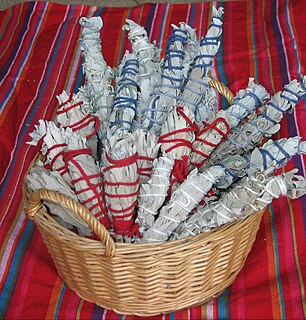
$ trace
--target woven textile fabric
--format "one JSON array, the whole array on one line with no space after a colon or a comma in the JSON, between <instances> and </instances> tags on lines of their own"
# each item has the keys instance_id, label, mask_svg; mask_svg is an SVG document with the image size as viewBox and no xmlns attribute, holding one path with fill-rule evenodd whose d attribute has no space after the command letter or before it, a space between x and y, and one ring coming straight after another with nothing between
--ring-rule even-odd
<instances>
[{"instance_id":1,"label":"woven textile fabric","mask_svg":"<svg viewBox=\"0 0 306 320\"><path fill-rule=\"evenodd\" d=\"M145 27L152 41L156 40L164 52L167 38L171 30L171 25L184 21L196 28L199 37L207 32L213 3L183 4L176 5L162 4L147 4L130 8L107 8L76 5L65 6L48 2L27 2L0 12L0 203L0 319L122 319L122 316L81 299L66 286L58 275L40 235L34 224L26 218L21 204L23 179L27 169L36 152L35 148L28 146L29 134L40 119L52 119L57 106L56 95L65 90L75 93L83 80L81 67L82 59L78 40L80 36L79 17L102 16L104 23L101 35L104 58L110 66L116 66L129 46L126 34L121 28L127 18L134 20ZM256 240L243 268L236 280L222 295L206 304L155 318L160 319L225 319L304 319L306 315L305 284L306 276L306 197L292 201L284 197L274 201L264 214ZM225 8L223 41L213 64L213 75L229 87L234 94L247 86L248 78L252 77L272 94L282 89L284 85L306 73L306 48L305 25L306 8L303 0L277 0L271 1L251 1L214 3ZM298 135L306 139L306 115L304 101L300 101L292 114L285 114L280 131L274 138L287 137ZM296 166L301 174L305 175L305 156L296 156L286 167L287 172ZM227 107L224 99L218 99L219 108Z\"/></svg>"}]
</instances>

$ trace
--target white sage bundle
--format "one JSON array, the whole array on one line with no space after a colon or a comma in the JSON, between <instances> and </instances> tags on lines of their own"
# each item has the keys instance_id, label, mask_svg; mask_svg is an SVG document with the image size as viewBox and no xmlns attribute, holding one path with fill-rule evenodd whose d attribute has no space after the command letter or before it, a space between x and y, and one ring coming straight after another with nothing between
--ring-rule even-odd
<instances>
[{"instance_id":1,"label":"white sage bundle","mask_svg":"<svg viewBox=\"0 0 306 320\"><path fill-rule=\"evenodd\" d=\"M94 156L97 157L97 138L96 134L99 128L100 122L98 118L83 107L83 101L79 100L79 95L69 95L65 90L59 95L57 97L59 104L56 114L56 119L59 124L64 128L69 128L76 133L82 137L85 137L88 141L88 145L91 149Z\"/></svg>"},{"instance_id":2,"label":"white sage bundle","mask_svg":"<svg viewBox=\"0 0 306 320\"><path fill-rule=\"evenodd\" d=\"M151 132L145 132L141 129L137 129L136 131L132 132L133 137L134 135L134 140L136 144L136 148L138 156L137 160L138 174L140 179L140 183L145 183L150 179L152 171L153 162L158 156L160 148L160 143L158 143L158 137Z\"/></svg>"},{"instance_id":3,"label":"white sage bundle","mask_svg":"<svg viewBox=\"0 0 306 320\"><path fill-rule=\"evenodd\" d=\"M65 153L65 159L67 163L70 176L71 176L75 192L80 202L91 211L91 212L99 221L102 224L109 230L110 225L110 221L107 214L104 196L102 174L98 165L92 155L91 150L87 147L86 139L74 133L67 139L67 150Z\"/></svg>"},{"instance_id":4,"label":"white sage bundle","mask_svg":"<svg viewBox=\"0 0 306 320\"><path fill-rule=\"evenodd\" d=\"M30 133L29 135L32 139L31 141L25 142L28 144L36 147L38 152L39 152L43 155L45 155L48 149L43 139L46 135L48 128L47 130L48 125L48 121L43 121L45 120L40 119L38 125L34 125L35 129L35 130Z\"/></svg>"},{"instance_id":5,"label":"white sage bundle","mask_svg":"<svg viewBox=\"0 0 306 320\"><path fill-rule=\"evenodd\" d=\"M183 69L182 63L185 54L183 48L188 37L188 33L184 23L180 23L180 27L172 25L173 29L172 33L168 40L166 52L166 56L163 61L162 68L161 83L156 85L152 93L150 98L147 102L147 106L143 113L143 119L142 126L146 131L151 130L158 136L159 136L168 112L176 105L177 99L178 96L182 87L183 77L182 69Z\"/></svg>"},{"instance_id":6,"label":"white sage bundle","mask_svg":"<svg viewBox=\"0 0 306 320\"><path fill-rule=\"evenodd\" d=\"M247 171L250 166L250 160L248 156L239 155L234 154L223 159L218 165L219 165L225 169L225 174L216 182L215 187L219 189L225 189L232 185L235 181L244 176L247 174Z\"/></svg>"},{"instance_id":7,"label":"white sage bundle","mask_svg":"<svg viewBox=\"0 0 306 320\"><path fill-rule=\"evenodd\" d=\"M158 140L161 144L161 150L164 154L168 154L175 161L174 166L172 172L173 178L172 185L175 183L182 183L186 178L189 172L188 169L189 162L188 164L189 155L191 151L192 143L194 139L194 133L198 128L194 123L194 115L192 111L186 107L176 107L171 110L168 115L164 126L163 127L161 135Z\"/></svg>"},{"instance_id":8,"label":"white sage bundle","mask_svg":"<svg viewBox=\"0 0 306 320\"><path fill-rule=\"evenodd\" d=\"M123 27L123 30L129 30L128 37L131 43L133 55L134 53L139 64L138 81L139 91L135 119L133 126L141 127L142 112L145 108L146 103L150 96L155 86L160 80L160 56L161 50L157 48L156 43L150 43L146 30L141 26L133 21L126 18L126 23Z\"/></svg>"},{"instance_id":9,"label":"white sage bundle","mask_svg":"<svg viewBox=\"0 0 306 320\"><path fill-rule=\"evenodd\" d=\"M32 141L26 143L36 146L41 153L44 157L44 167L49 170L59 172L67 184L71 185L71 178L68 171L64 157L64 153L67 146L65 136L65 130L56 126L54 122L48 121L39 120L39 125L35 126L35 130L30 134Z\"/></svg>"},{"instance_id":10,"label":"white sage bundle","mask_svg":"<svg viewBox=\"0 0 306 320\"><path fill-rule=\"evenodd\" d=\"M138 175L137 160L138 155L137 154L136 145L132 134L122 131L116 131L114 135L108 137L105 141L105 147L103 159L104 162L102 170L104 174L105 196L108 211L111 218L117 241L124 241L129 242L131 237L135 234L139 237L138 226L139 225L134 223L135 217L135 210L137 203L137 196L139 192L139 188L140 180Z\"/></svg>"},{"instance_id":11,"label":"white sage bundle","mask_svg":"<svg viewBox=\"0 0 306 320\"><path fill-rule=\"evenodd\" d=\"M243 122L232 130L227 139L220 144L215 150L205 165L214 165L220 163L218 162L230 154L247 152L260 144L264 136L269 137L279 131L280 127L280 123L283 117L283 112L292 111L295 106L301 98L306 92L304 84L294 80L285 86L284 90L275 94L271 99L260 108L260 113L250 115L247 122ZM305 76L303 82L306 82Z\"/></svg>"},{"instance_id":12,"label":"white sage bundle","mask_svg":"<svg viewBox=\"0 0 306 320\"><path fill-rule=\"evenodd\" d=\"M109 121L110 123L110 130L112 135L116 130L123 130L127 132L131 132L131 125L136 113L136 110L138 94L137 90L139 77L138 76L139 63L136 59L135 54L126 52L123 58L119 67L119 72L120 76L116 78L116 95L114 101L112 110Z\"/></svg>"},{"instance_id":13,"label":"white sage bundle","mask_svg":"<svg viewBox=\"0 0 306 320\"><path fill-rule=\"evenodd\" d=\"M201 232L209 231L211 229L236 220L245 218L257 211L263 210L274 199L283 195L288 196L293 199L301 196L306 193L306 182L304 177L295 174L297 170L292 171L275 176L266 176L265 173L260 173L254 177L246 177L239 181L235 187L227 193L223 193L219 200L204 207L198 207L195 213L176 230L176 238L184 238L189 236L193 236Z\"/></svg>"},{"instance_id":14,"label":"white sage bundle","mask_svg":"<svg viewBox=\"0 0 306 320\"><path fill-rule=\"evenodd\" d=\"M190 162L192 166L201 167L206 161L214 150L228 135L231 128L236 126L240 121L253 112L261 105L263 100L268 98L269 96L265 88L260 85L255 84L251 78L246 90L241 90L236 96L230 107L225 110L221 110L215 114L212 122L198 132L192 145L192 150Z\"/></svg>"},{"instance_id":15,"label":"white sage bundle","mask_svg":"<svg viewBox=\"0 0 306 320\"><path fill-rule=\"evenodd\" d=\"M64 194L77 201L77 197L69 185L63 179L59 172L46 170L42 162L38 162L36 166L32 169L27 177L29 183L28 185L31 190L35 191L42 188L58 192ZM76 228L79 235L84 237L92 236L92 232L89 228L86 222L80 219L70 210L56 203L49 201L44 201L44 203L49 209L51 213L57 217L56 219L60 224L69 229Z\"/></svg>"},{"instance_id":16,"label":"white sage bundle","mask_svg":"<svg viewBox=\"0 0 306 320\"><path fill-rule=\"evenodd\" d=\"M216 185L217 188L222 189L226 189L234 182L247 174L251 176L258 172L262 172L268 169L274 171L279 168L285 166L290 159L297 154L304 153L306 152L306 142L301 142L299 137L293 137L288 139L284 138L277 140L269 140L261 147L255 149L250 153L243 155L233 154L235 155L230 155L219 164L225 169L225 175L220 178Z\"/></svg>"},{"instance_id":17,"label":"white sage bundle","mask_svg":"<svg viewBox=\"0 0 306 320\"><path fill-rule=\"evenodd\" d=\"M198 173L196 168L191 172L187 178L171 195L169 203L161 209L159 217L155 221L153 226L143 233L142 242L159 242L166 241L181 222L185 221L190 213L204 197L219 178L224 174L224 169L218 166L209 168L202 173Z\"/></svg>"},{"instance_id":18,"label":"white sage bundle","mask_svg":"<svg viewBox=\"0 0 306 320\"><path fill-rule=\"evenodd\" d=\"M182 73L185 82L188 77L189 74L195 59L198 53L199 45L199 41L196 34L196 29L195 29L190 26L186 24L185 25L186 30L188 34L188 35L184 48L185 55L184 56L182 63L182 68L183 66Z\"/></svg>"},{"instance_id":19,"label":"white sage bundle","mask_svg":"<svg viewBox=\"0 0 306 320\"><path fill-rule=\"evenodd\" d=\"M195 120L196 124L200 127L203 126L203 122L206 123L211 123L213 120L214 116L217 111L217 94L215 89L213 88L208 84L208 86L205 91L203 96L197 107L195 115L196 116ZM209 83L212 79L210 77L207 77L203 78L203 82L205 82Z\"/></svg>"},{"instance_id":20,"label":"white sage bundle","mask_svg":"<svg viewBox=\"0 0 306 320\"><path fill-rule=\"evenodd\" d=\"M285 165L294 155L302 153L306 154L306 141L301 142L299 137L294 137L290 138L283 138L276 141L269 140L262 146L264 147L254 149L250 157L250 164L247 170L248 175L251 176L258 172L262 172L269 168L273 168L277 169Z\"/></svg>"},{"instance_id":21,"label":"white sage bundle","mask_svg":"<svg viewBox=\"0 0 306 320\"><path fill-rule=\"evenodd\" d=\"M83 72L85 75L85 85L82 91L84 96L91 102L92 108L92 113L96 115L100 120L100 125L99 136L104 137L108 123L109 116L113 102L114 90L111 83L114 76L112 69L107 65L101 51L101 46L100 31L103 26L103 20L99 17L93 17L88 19L83 16L80 20L80 24L82 28L82 35L80 39L81 48L83 52L84 59L83 66Z\"/></svg>"},{"instance_id":22,"label":"white sage bundle","mask_svg":"<svg viewBox=\"0 0 306 320\"><path fill-rule=\"evenodd\" d=\"M153 165L152 174L150 180L145 183L140 185L140 191L138 197L138 201L137 220L136 220L139 224L139 229L141 233L148 229L153 227L154 221L166 199L169 194L168 193L170 182L171 174L174 163L173 159L165 155L154 160Z\"/></svg>"},{"instance_id":23,"label":"white sage bundle","mask_svg":"<svg viewBox=\"0 0 306 320\"><path fill-rule=\"evenodd\" d=\"M216 96L214 90L209 87L209 77L207 77L208 68L212 65L212 60L218 50L223 29L222 28L223 23L222 18L225 9L221 8L217 9L213 6L213 12L212 21L207 32L206 36L202 38L198 48L194 63L188 76L187 81L183 88L182 92L179 98L179 106L186 106L192 110L195 115L197 124L210 119L212 112L215 112L214 108L214 104L216 100Z\"/></svg>"},{"instance_id":24,"label":"white sage bundle","mask_svg":"<svg viewBox=\"0 0 306 320\"><path fill-rule=\"evenodd\" d=\"M132 47L132 52L136 56L139 63L139 80L140 84L145 78L149 78L152 70L159 68L160 58L161 49L157 48L156 43L150 43L148 38L147 31L141 26L130 19L126 19L126 24L121 29L129 31L128 36L129 41L130 40Z\"/></svg>"}]
</instances>

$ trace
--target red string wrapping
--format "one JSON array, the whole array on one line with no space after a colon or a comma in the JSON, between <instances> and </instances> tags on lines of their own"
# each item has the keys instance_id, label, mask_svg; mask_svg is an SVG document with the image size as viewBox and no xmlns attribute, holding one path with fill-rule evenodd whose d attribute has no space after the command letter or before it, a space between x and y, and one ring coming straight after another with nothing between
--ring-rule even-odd
<instances>
[{"instance_id":1,"label":"red string wrapping","mask_svg":"<svg viewBox=\"0 0 306 320\"><path fill-rule=\"evenodd\" d=\"M98 117L88 113L81 119L64 127L63 123L58 116L61 115L67 114L68 119L69 117L69 113L72 112L74 113L73 109L77 107L81 107L83 103L82 101L79 101L69 106L65 107L67 105L73 101L72 96L70 96L70 98L66 101L59 106L61 107L57 110L57 117L59 124L63 125L63 129L64 128L70 127L73 131L78 133L82 136L85 136L88 140L96 134L98 130L100 125L100 121ZM82 129L83 129L87 127L92 123L94 124L91 131L85 135L82 133Z\"/></svg>"},{"instance_id":2,"label":"red string wrapping","mask_svg":"<svg viewBox=\"0 0 306 320\"><path fill-rule=\"evenodd\" d=\"M199 203L197 207L192 210L191 214L194 214L197 210L198 207L203 207L210 202L218 199L218 197L217 193L216 193L214 188L212 187L205 196Z\"/></svg>"},{"instance_id":3,"label":"red string wrapping","mask_svg":"<svg viewBox=\"0 0 306 320\"><path fill-rule=\"evenodd\" d=\"M195 140L192 145L192 152L194 153L191 158L191 165L197 167L201 167L209 157L213 151L222 141L226 139L230 131L230 126L224 118L219 117L214 121L210 124L202 123L206 126L196 134ZM218 142L214 143L206 139L211 133L212 135L215 131ZM201 151L205 145L206 152ZM197 157L194 155L198 155Z\"/></svg>"},{"instance_id":4,"label":"red string wrapping","mask_svg":"<svg viewBox=\"0 0 306 320\"><path fill-rule=\"evenodd\" d=\"M42 152L42 147L44 143L44 139L46 135L45 133L38 141L36 145L36 149L40 154L44 154Z\"/></svg>"},{"instance_id":5,"label":"red string wrapping","mask_svg":"<svg viewBox=\"0 0 306 320\"><path fill-rule=\"evenodd\" d=\"M184 155L183 154L182 159L175 159L174 164L172 171L172 178L170 184L169 190L168 191L168 195L170 196L172 191L173 185L173 184L177 182L180 184L185 181L189 173L188 162L188 155Z\"/></svg>"},{"instance_id":6,"label":"red string wrapping","mask_svg":"<svg viewBox=\"0 0 306 320\"><path fill-rule=\"evenodd\" d=\"M207 193L203 199L199 202L199 205L204 206L209 202L209 201L214 200L218 198L217 194L214 189L213 186Z\"/></svg>"},{"instance_id":7,"label":"red string wrapping","mask_svg":"<svg viewBox=\"0 0 306 320\"><path fill-rule=\"evenodd\" d=\"M181 115L185 120L187 125L185 128L181 128L167 133L160 136L159 141L162 145L171 144L168 148L164 150L166 154L178 148L183 147L191 150L192 146L192 142L184 137L189 132L198 132L198 127L184 112L183 107L176 107L177 113ZM173 177L170 183L170 188L169 186L168 194L170 194L173 186L175 182L182 183L187 177L189 173L188 166L188 162L189 156L186 154L181 157L181 159L175 159L174 166L172 170L172 175ZM180 134L180 133L184 133L183 137L177 137L175 136Z\"/></svg>"},{"instance_id":8,"label":"red string wrapping","mask_svg":"<svg viewBox=\"0 0 306 320\"><path fill-rule=\"evenodd\" d=\"M71 102L73 98L73 94L71 92L69 95L69 98L61 104L59 105L58 109L59 109L63 107L67 104ZM58 112L60 110L56 111Z\"/></svg>"},{"instance_id":9,"label":"red string wrapping","mask_svg":"<svg viewBox=\"0 0 306 320\"><path fill-rule=\"evenodd\" d=\"M131 237L135 234L141 239L141 235L138 229L140 224L135 223L135 210L137 203L137 196L139 192L140 180L138 175L134 176L124 174L123 170L120 173L120 169L125 169L124 171L129 171L127 167L131 166L131 172L137 172L137 164L138 154L136 153L130 157L119 159L113 159L107 154L104 155L109 165L103 169L105 179L104 183L105 185L105 196L107 204L107 208L112 218L114 230L117 235ZM110 179L110 176L115 177L121 176L127 179L124 181L114 181Z\"/></svg>"},{"instance_id":10,"label":"red string wrapping","mask_svg":"<svg viewBox=\"0 0 306 320\"><path fill-rule=\"evenodd\" d=\"M168 153L173 150L180 147L186 147L191 149L192 143L191 141L185 138L179 138L175 137L176 135L180 133L197 132L198 130L198 126L192 122L190 118L184 113L183 108L184 107L176 107L176 111L183 117L188 125L184 128L178 129L167 133L160 136L158 142L164 145L169 143L173 145L166 149L165 148L165 152ZM170 137L174 137L175 138L170 138Z\"/></svg>"},{"instance_id":11,"label":"red string wrapping","mask_svg":"<svg viewBox=\"0 0 306 320\"><path fill-rule=\"evenodd\" d=\"M84 163L84 156L93 154L90 149L82 149L78 150L69 150L64 153L65 158L70 174L75 174L76 169L79 177L72 180L72 183L75 189L75 193L82 204L88 208L100 222L108 229L110 228L110 221L107 215L106 205L105 202L103 184L102 173L97 166L95 171L95 173L90 172L86 166L82 166L81 163ZM87 164L89 162L86 158ZM94 161L93 157L91 161Z\"/></svg>"},{"instance_id":12,"label":"red string wrapping","mask_svg":"<svg viewBox=\"0 0 306 320\"><path fill-rule=\"evenodd\" d=\"M44 163L44 168L47 170L58 171L60 174L64 179L64 180L70 184L70 178L68 173L68 169L64 159L64 152L67 146L66 142L61 144L56 144L51 147L47 149L47 151L45 155L45 159L47 159L51 162L47 163ZM46 135L43 135L38 141L36 147L39 152L42 153L41 150L44 143L44 139ZM55 155L51 155L52 151L55 151L55 149L57 153Z\"/></svg>"},{"instance_id":13,"label":"red string wrapping","mask_svg":"<svg viewBox=\"0 0 306 320\"><path fill-rule=\"evenodd\" d=\"M64 106L71 102L71 99L68 99L67 101L60 105L57 111L57 115L63 114L67 113L78 106L80 106L84 103L81 101L80 101L76 103L69 106L70 107L63 108Z\"/></svg>"},{"instance_id":14,"label":"red string wrapping","mask_svg":"<svg viewBox=\"0 0 306 320\"><path fill-rule=\"evenodd\" d=\"M137 161L138 171L139 176L146 177L151 177L152 170L153 168L153 164L154 158L151 157L138 155ZM146 165L148 161L150 165L149 166L145 166L145 163Z\"/></svg>"},{"instance_id":15,"label":"red string wrapping","mask_svg":"<svg viewBox=\"0 0 306 320\"><path fill-rule=\"evenodd\" d=\"M63 144L58 144L54 145L48 149L46 155L45 154L46 159L51 158L51 160L49 163L45 163L44 165L45 169L54 171L58 171L63 177L67 172L68 174L68 169L64 159L64 153L66 149L67 145L66 143L61 143ZM57 153L52 157L50 155L51 152L56 150Z\"/></svg>"},{"instance_id":16,"label":"red string wrapping","mask_svg":"<svg viewBox=\"0 0 306 320\"><path fill-rule=\"evenodd\" d=\"M100 120L95 116L89 114L82 119L81 120L69 125L70 126L63 126L63 128L67 128L68 127L72 129L72 131L77 132L86 127L91 123L95 123L94 124L92 132L85 136L88 139L94 136L97 132L99 128L100 124Z\"/></svg>"}]
</instances>

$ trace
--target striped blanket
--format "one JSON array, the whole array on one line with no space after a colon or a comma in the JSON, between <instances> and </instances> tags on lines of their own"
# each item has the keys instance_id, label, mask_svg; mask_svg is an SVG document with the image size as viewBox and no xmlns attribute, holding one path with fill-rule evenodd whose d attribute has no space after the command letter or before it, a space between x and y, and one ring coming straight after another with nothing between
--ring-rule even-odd
<instances>
[{"instance_id":1,"label":"striped blanket","mask_svg":"<svg viewBox=\"0 0 306 320\"><path fill-rule=\"evenodd\" d=\"M165 51L166 40L171 30L171 25L184 21L196 28L198 36L205 34L209 23L212 7L212 2L173 5L165 4L147 4L129 8L108 8L73 5L66 6L47 2L27 2L0 12L0 215L0 319L109 319L134 318L130 316L122 316L81 299L66 286L58 275L40 235L33 222L26 218L21 200L23 179L27 169L36 152L35 148L28 146L29 134L39 119L51 119L57 106L56 97L64 89L74 93L83 81L81 66L82 58L78 40L80 36L79 17L103 16L104 24L102 33L104 57L109 65L116 66L129 46L126 34L121 28L127 18L134 20L146 28L151 40L156 40L160 47ZM224 319L272 319L303 319L306 315L305 285L306 281L306 197L292 201L284 197L274 201L264 214L256 240L243 268L236 280L221 296L203 305L162 316L156 316L155 319ZM305 4L303 0L252 0L214 3L225 8L223 41L214 62L213 75L229 87L233 93L247 86L248 78L253 77L273 95L292 79L299 79L306 70ZM286 114L281 124L281 130L275 138L299 135L306 138L305 106L302 100L291 114ZM297 156L288 164L286 171L296 166L301 174L306 175L303 156ZM219 108L226 107L225 99L219 99Z\"/></svg>"}]
</instances>

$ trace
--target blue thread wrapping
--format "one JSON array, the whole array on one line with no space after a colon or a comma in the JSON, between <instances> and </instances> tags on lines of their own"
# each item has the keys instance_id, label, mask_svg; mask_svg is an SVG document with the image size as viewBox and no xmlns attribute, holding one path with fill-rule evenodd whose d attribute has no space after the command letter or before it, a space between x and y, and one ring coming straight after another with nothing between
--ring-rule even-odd
<instances>
[{"instance_id":1,"label":"blue thread wrapping","mask_svg":"<svg viewBox=\"0 0 306 320\"><path fill-rule=\"evenodd\" d=\"M258 97L258 96L251 92L247 92L243 97L243 98L240 98L240 97L236 99L236 98L234 99L232 105L237 105L241 107L246 110L249 115L253 110L251 109L245 104L240 101L247 96L251 96L255 101L255 106L256 108L260 106L261 105L261 101ZM245 118L244 117L239 115L240 114L235 113L231 111L229 114L235 117L241 121Z\"/></svg>"},{"instance_id":2,"label":"blue thread wrapping","mask_svg":"<svg viewBox=\"0 0 306 320\"><path fill-rule=\"evenodd\" d=\"M255 106L256 108L260 106L262 103L262 102L257 95L252 92L247 92L246 95L248 95L252 97L255 101Z\"/></svg>"},{"instance_id":3,"label":"blue thread wrapping","mask_svg":"<svg viewBox=\"0 0 306 320\"><path fill-rule=\"evenodd\" d=\"M171 46L175 41L179 41L183 42L187 41L187 36L188 32L185 30L183 30L179 28L177 29L173 29L171 34L168 40L167 46L166 48L167 52Z\"/></svg>"},{"instance_id":4,"label":"blue thread wrapping","mask_svg":"<svg viewBox=\"0 0 306 320\"><path fill-rule=\"evenodd\" d=\"M261 148L259 148L259 150L262 156L263 160L264 170L267 169L267 156L273 161L274 159L279 166L283 165L286 160L289 160L291 157L277 141L273 141L273 143L281 152L284 156L285 157L280 160L276 159L268 150Z\"/></svg>"},{"instance_id":5,"label":"blue thread wrapping","mask_svg":"<svg viewBox=\"0 0 306 320\"><path fill-rule=\"evenodd\" d=\"M250 160L248 156L246 155L241 155L246 161L247 162L247 166L246 169L249 169L250 167Z\"/></svg>"},{"instance_id":6,"label":"blue thread wrapping","mask_svg":"<svg viewBox=\"0 0 306 320\"><path fill-rule=\"evenodd\" d=\"M300 98L298 94L291 90L287 88L284 88L283 92L285 93L281 93L280 95L282 98L287 100L295 104L297 104L299 99ZM287 97L285 94L286 91L287 92L291 94L295 97L296 97L296 99Z\"/></svg>"},{"instance_id":7,"label":"blue thread wrapping","mask_svg":"<svg viewBox=\"0 0 306 320\"><path fill-rule=\"evenodd\" d=\"M286 111L282 109L278 106L270 101L266 103L267 106L271 106L272 107L278 111L283 113L287 112Z\"/></svg>"},{"instance_id":8,"label":"blue thread wrapping","mask_svg":"<svg viewBox=\"0 0 306 320\"><path fill-rule=\"evenodd\" d=\"M274 125L277 123L276 121L266 114L266 113L261 112L256 116L261 117L262 117L268 120Z\"/></svg>"},{"instance_id":9,"label":"blue thread wrapping","mask_svg":"<svg viewBox=\"0 0 306 320\"><path fill-rule=\"evenodd\" d=\"M169 88L177 90L181 88L181 87L180 85L176 86L171 84L159 84L161 85L156 85L155 88ZM163 94L164 93L160 92L161 93Z\"/></svg>"},{"instance_id":10,"label":"blue thread wrapping","mask_svg":"<svg viewBox=\"0 0 306 320\"><path fill-rule=\"evenodd\" d=\"M246 123L252 126L259 132L264 135L265 135L265 131L261 128L255 123L253 121L249 121Z\"/></svg>"},{"instance_id":11,"label":"blue thread wrapping","mask_svg":"<svg viewBox=\"0 0 306 320\"><path fill-rule=\"evenodd\" d=\"M161 77L165 79L167 79L173 81L181 82L184 80L181 78L177 78L170 76L162 74Z\"/></svg>"},{"instance_id":12,"label":"blue thread wrapping","mask_svg":"<svg viewBox=\"0 0 306 320\"><path fill-rule=\"evenodd\" d=\"M237 105L241 107L242 108L247 111L248 115L249 114L254 110L252 109L251 109L245 104L240 100L240 101L238 101L231 105Z\"/></svg>"},{"instance_id":13,"label":"blue thread wrapping","mask_svg":"<svg viewBox=\"0 0 306 320\"><path fill-rule=\"evenodd\" d=\"M305 96L306 95L306 87L304 83L304 79L303 76L300 76L300 83L301 87L305 92L302 96Z\"/></svg>"},{"instance_id":14,"label":"blue thread wrapping","mask_svg":"<svg viewBox=\"0 0 306 320\"><path fill-rule=\"evenodd\" d=\"M260 148L259 149L259 150L261 154L263 161L263 166L265 171L267 168L267 156L269 156L269 157L272 161L275 160L279 164L278 160L275 159L270 152L264 149Z\"/></svg>"},{"instance_id":15,"label":"blue thread wrapping","mask_svg":"<svg viewBox=\"0 0 306 320\"><path fill-rule=\"evenodd\" d=\"M197 94L195 95L202 96L204 93L205 95L205 92L196 90L192 88L189 86L185 85L184 87L184 91L186 89L191 92Z\"/></svg>"},{"instance_id":16,"label":"blue thread wrapping","mask_svg":"<svg viewBox=\"0 0 306 320\"><path fill-rule=\"evenodd\" d=\"M207 89L209 86L209 84L205 82L204 82L201 80L200 79L188 78L188 80L192 80L191 81L202 85L206 87Z\"/></svg>"},{"instance_id":17,"label":"blue thread wrapping","mask_svg":"<svg viewBox=\"0 0 306 320\"><path fill-rule=\"evenodd\" d=\"M145 113L147 111L151 113L151 117L147 117L148 121L149 119L149 124L148 128L149 130L153 127L154 123L160 124L154 119L154 113L156 112L157 108L157 102L160 98L161 97L157 96L153 99L152 104L152 108L151 108L144 110L143 109L143 113Z\"/></svg>"},{"instance_id":18,"label":"blue thread wrapping","mask_svg":"<svg viewBox=\"0 0 306 320\"><path fill-rule=\"evenodd\" d=\"M291 157L280 144L276 141L273 142L274 144L281 152L285 157L288 161Z\"/></svg>"},{"instance_id":19,"label":"blue thread wrapping","mask_svg":"<svg viewBox=\"0 0 306 320\"><path fill-rule=\"evenodd\" d=\"M162 66L163 73L161 77L164 79L170 80L178 85L168 84L164 84L156 85L154 89L163 88L168 88L176 90L180 90L182 86L183 79L178 78L163 74L165 70L183 70L183 66L172 66L172 59L175 58L183 59L186 53L182 50L175 49L171 49L171 45L173 45L177 40L183 43L187 41L187 36L188 32L186 30L178 29L173 29L171 35L168 40L166 50L166 56L164 59L165 64ZM155 124L162 126L163 122L156 120L155 116L157 112L165 113L169 111L162 109L158 109L158 105L157 103L161 95L177 99L177 97L173 95L165 93L160 90L155 90L149 95L152 96L157 95L152 102L151 108L148 108L142 111L144 115L147 111L146 119L150 120L149 121L148 130L150 130L153 126Z\"/></svg>"},{"instance_id":20,"label":"blue thread wrapping","mask_svg":"<svg viewBox=\"0 0 306 320\"><path fill-rule=\"evenodd\" d=\"M138 83L128 76L136 76L138 72L137 68L139 67L139 62L135 59L128 59L125 63L122 69L121 74L122 78L121 78L118 83L119 88L116 94L119 94L124 88L129 87L135 87L137 92ZM136 114L136 108L137 100L133 98L124 96L117 96L114 100L113 106L113 110L123 110L127 108L131 109ZM133 122L121 119L119 119L110 124L110 128L121 124L126 124L130 126ZM122 129L127 129L126 127Z\"/></svg>"},{"instance_id":21,"label":"blue thread wrapping","mask_svg":"<svg viewBox=\"0 0 306 320\"><path fill-rule=\"evenodd\" d=\"M229 114L234 117L240 120L240 121L244 119L244 117L235 112L229 111L228 110L228 114Z\"/></svg>"},{"instance_id":22,"label":"blue thread wrapping","mask_svg":"<svg viewBox=\"0 0 306 320\"><path fill-rule=\"evenodd\" d=\"M97 38L95 37L88 37L88 35L95 34L96 34L101 31L100 30L100 29L87 22L84 24L82 24L82 28L91 28L95 29L91 31L86 33L86 35L83 34L80 40L80 43L81 45L84 49L84 53L88 53L89 49L92 47L98 46L96 44L94 44L90 47L84 43L84 39L86 38L86 40L97 40ZM98 43L98 45L99 47L100 45L100 43Z\"/></svg>"},{"instance_id":23,"label":"blue thread wrapping","mask_svg":"<svg viewBox=\"0 0 306 320\"><path fill-rule=\"evenodd\" d=\"M237 175L233 172L221 162L219 165L223 168L224 168L226 172L227 172L235 179L239 178L238 177L238 175Z\"/></svg>"},{"instance_id":24,"label":"blue thread wrapping","mask_svg":"<svg viewBox=\"0 0 306 320\"><path fill-rule=\"evenodd\" d=\"M250 144L251 146L251 141L245 133L246 132L242 131L239 127L236 127L232 132L237 132L241 135L239 136L243 136L244 144ZM233 135L229 135L228 137L228 141L230 141L236 148L237 149L242 149L246 146L244 145L239 143L231 137Z\"/></svg>"}]
</instances>

